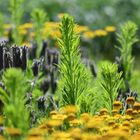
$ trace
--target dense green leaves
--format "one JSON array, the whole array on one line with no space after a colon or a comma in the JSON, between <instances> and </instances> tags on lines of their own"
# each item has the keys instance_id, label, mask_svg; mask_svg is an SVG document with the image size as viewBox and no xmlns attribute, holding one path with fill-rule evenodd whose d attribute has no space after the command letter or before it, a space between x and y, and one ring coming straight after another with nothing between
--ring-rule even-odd
<instances>
[{"instance_id":1,"label":"dense green leaves","mask_svg":"<svg viewBox=\"0 0 140 140\"><path fill-rule=\"evenodd\" d=\"M81 60L79 44L79 36L75 33L74 29L75 27L73 18L67 15L65 15L62 20L62 21L60 25L60 30L62 35L60 39L58 39L59 46L61 51L60 61L60 65L59 65L61 77L60 78L59 85L58 89L59 88L60 101L60 106L71 104L75 105L79 105L81 103L81 99L88 95L89 91L89 87L90 77L88 71L85 67Z\"/></svg>"},{"instance_id":2,"label":"dense green leaves","mask_svg":"<svg viewBox=\"0 0 140 140\"><path fill-rule=\"evenodd\" d=\"M24 74L20 69L11 68L11 69L6 70L3 75L2 80L5 86L6 90L0 88L0 98L4 104L4 109L3 109L5 117L6 117L5 125L8 127L12 127L19 128L24 132L29 128L29 114L25 106L26 98L25 100L25 95L27 91L28 86L25 79Z\"/></svg>"},{"instance_id":3,"label":"dense green leaves","mask_svg":"<svg viewBox=\"0 0 140 140\"><path fill-rule=\"evenodd\" d=\"M24 0L11 0L9 1L10 5L9 9L11 14L11 19L13 26L12 38L14 39L14 42L11 43L16 43L18 45L22 45L20 44L21 42L21 38L19 34L18 28L21 23L21 21L23 14L24 8L23 6Z\"/></svg>"},{"instance_id":4,"label":"dense green leaves","mask_svg":"<svg viewBox=\"0 0 140 140\"><path fill-rule=\"evenodd\" d=\"M121 53L121 61L123 69L123 74L124 80L128 80L129 81L131 77L131 73L133 62L132 51L133 44L137 42L139 40L136 37L136 35L137 27L135 23L128 21L130 22L125 23L121 28L121 30L120 34L117 34L118 38L118 42L120 43L121 47L119 49Z\"/></svg>"},{"instance_id":5,"label":"dense green leaves","mask_svg":"<svg viewBox=\"0 0 140 140\"><path fill-rule=\"evenodd\" d=\"M102 96L101 97L104 108L105 106L110 112L112 111L113 103L116 99L118 94L117 95L118 91L118 90L122 82L122 81L121 77L122 73L118 73L117 70L117 66L115 64L107 63L103 65L101 71L101 77L100 82L99 80L101 86L103 90Z\"/></svg>"},{"instance_id":6,"label":"dense green leaves","mask_svg":"<svg viewBox=\"0 0 140 140\"><path fill-rule=\"evenodd\" d=\"M31 16L33 24L33 28L35 33L35 40L38 46L37 53L37 57L39 58L42 47L42 45L41 47L43 39L42 36L42 31L44 24L47 19L47 15L46 15L45 11L44 11L41 9L36 9L32 11Z\"/></svg>"}]
</instances>

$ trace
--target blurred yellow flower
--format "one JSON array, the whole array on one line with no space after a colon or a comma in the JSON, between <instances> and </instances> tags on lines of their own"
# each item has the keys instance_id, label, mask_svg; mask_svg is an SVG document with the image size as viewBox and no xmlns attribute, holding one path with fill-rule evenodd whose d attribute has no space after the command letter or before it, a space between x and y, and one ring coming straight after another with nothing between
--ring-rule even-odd
<instances>
[{"instance_id":1,"label":"blurred yellow flower","mask_svg":"<svg viewBox=\"0 0 140 140\"><path fill-rule=\"evenodd\" d=\"M62 111L65 115L66 114L74 113L75 114L78 110L76 106L74 105L68 105L64 107L63 106Z\"/></svg>"},{"instance_id":2,"label":"blurred yellow flower","mask_svg":"<svg viewBox=\"0 0 140 140\"><path fill-rule=\"evenodd\" d=\"M109 26L105 27L105 30L108 32L115 32L116 31L116 27L114 26Z\"/></svg>"},{"instance_id":3,"label":"blurred yellow flower","mask_svg":"<svg viewBox=\"0 0 140 140\"><path fill-rule=\"evenodd\" d=\"M118 110L120 110L122 107L122 103L119 101L114 101L113 105L113 109Z\"/></svg>"},{"instance_id":4,"label":"blurred yellow flower","mask_svg":"<svg viewBox=\"0 0 140 140\"><path fill-rule=\"evenodd\" d=\"M92 31L87 31L83 33L83 37L89 39L90 39L95 37L95 33Z\"/></svg>"},{"instance_id":5,"label":"blurred yellow flower","mask_svg":"<svg viewBox=\"0 0 140 140\"><path fill-rule=\"evenodd\" d=\"M8 30L12 28L12 24L4 24L3 28L6 30Z\"/></svg>"},{"instance_id":6,"label":"blurred yellow flower","mask_svg":"<svg viewBox=\"0 0 140 140\"><path fill-rule=\"evenodd\" d=\"M95 30L94 33L95 35L100 37L101 36L106 36L107 35L107 31L99 29L100 30Z\"/></svg>"},{"instance_id":7,"label":"blurred yellow flower","mask_svg":"<svg viewBox=\"0 0 140 140\"><path fill-rule=\"evenodd\" d=\"M22 132L21 131L19 128L14 128L6 127L5 130L6 134L13 136L17 136L21 135Z\"/></svg>"},{"instance_id":8,"label":"blurred yellow flower","mask_svg":"<svg viewBox=\"0 0 140 140\"><path fill-rule=\"evenodd\" d=\"M19 30L19 34L22 35L26 35L27 34L27 30L23 29L21 30Z\"/></svg>"}]
</instances>

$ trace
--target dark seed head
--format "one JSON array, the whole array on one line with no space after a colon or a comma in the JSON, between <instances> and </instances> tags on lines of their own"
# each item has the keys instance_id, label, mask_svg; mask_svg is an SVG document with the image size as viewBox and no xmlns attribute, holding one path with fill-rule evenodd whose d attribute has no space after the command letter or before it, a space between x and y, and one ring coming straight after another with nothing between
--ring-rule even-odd
<instances>
[{"instance_id":1,"label":"dark seed head","mask_svg":"<svg viewBox=\"0 0 140 140\"><path fill-rule=\"evenodd\" d=\"M90 69L92 73L93 76L96 77L97 77L97 69L94 63L92 63L94 62L90 63Z\"/></svg>"},{"instance_id":2,"label":"dark seed head","mask_svg":"<svg viewBox=\"0 0 140 140\"><path fill-rule=\"evenodd\" d=\"M37 76L39 71L39 62L36 60L35 59L32 65L32 69L34 76Z\"/></svg>"},{"instance_id":3,"label":"dark seed head","mask_svg":"<svg viewBox=\"0 0 140 140\"><path fill-rule=\"evenodd\" d=\"M38 108L39 110L43 110L44 112L45 108L45 100L46 100L44 96L42 96L37 99Z\"/></svg>"},{"instance_id":4,"label":"dark seed head","mask_svg":"<svg viewBox=\"0 0 140 140\"><path fill-rule=\"evenodd\" d=\"M21 48L22 52L21 61L22 63L21 68L24 70L26 70L27 66L27 46L26 48L25 46Z\"/></svg>"},{"instance_id":5,"label":"dark seed head","mask_svg":"<svg viewBox=\"0 0 140 140\"><path fill-rule=\"evenodd\" d=\"M4 69L8 68L12 66L12 62L11 58L10 53L5 50L7 49L4 49L3 62L3 67Z\"/></svg>"},{"instance_id":6,"label":"dark seed head","mask_svg":"<svg viewBox=\"0 0 140 140\"><path fill-rule=\"evenodd\" d=\"M17 68L21 67L21 57L20 48L15 46L16 47L12 47L12 53L13 63L13 67L17 67Z\"/></svg>"},{"instance_id":7,"label":"dark seed head","mask_svg":"<svg viewBox=\"0 0 140 140\"><path fill-rule=\"evenodd\" d=\"M40 88L43 92L45 94L48 90L50 85L50 81L48 79L46 80L45 80L41 83Z\"/></svg>"},{"instance_id":8,"label":"dark seed head","mask_svg":"<svg viewBox=\"0 0 140 140\"><path fill-rule=\"evenodd\" d=\"M0 70L4 69L3 68L3 44L0 44Z\"/></svg>"},{"instance_id":9,"label":"dark seed head","mask_svg":"<svg viewBox=\"0 0 140 140\"><path fill-rule=\"evenodd\" d=\"M43 41L42 49L40 55L40 57L43 56L45 57L45 51L48 45L47 41Z\"/></svg>"}]
</instances>

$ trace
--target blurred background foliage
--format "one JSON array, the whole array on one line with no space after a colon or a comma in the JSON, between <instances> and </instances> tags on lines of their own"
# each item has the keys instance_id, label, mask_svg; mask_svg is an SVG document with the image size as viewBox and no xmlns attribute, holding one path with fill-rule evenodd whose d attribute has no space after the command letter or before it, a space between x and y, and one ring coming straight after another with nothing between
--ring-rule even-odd
<instances>
[{"instance_id":1,"label":"blurred background foliage","mask_svg":"<svg viewBox=\"0 0 140 140\"><path fill-rule=\"evenodd\" d=\"M77 23L81 25L85 25L89 27L94 30L99 29L105 28L107 26L112 25L117 27L121 25L123 23L129 20L131 20L137 24L139 29L140 27L140 1L138 0L24 0L23 6L24 14L21 22L23 23L32 21L31 20L31 12L36 8L40 8L45 11L46 11L47 15L47 18L51 21L58 21L58 14L61 13L68 13L75 17ZM91 41L87 43L87 42L82 43L83 46L91 46L93 47L89 47L91 52L94 53L95 58L98 54L98 59L100 56L101 51L105 53L105 58L113 58L115 54L114 49L112 49L117 42L116 43L115 37L109 36L111 37L100 38L98 41L98 38L94 39ZM0 0L0 12L4 17L4 22L6 23L10 23L11 21L9 9L9 2L11 0ZM140 47L139 43L138 43L134 45L133 50L133 54L137 54L137 60L139 56ZM140 35L140 33L138 30L138 35Z\"/></svg>"},{"instance_id":2,"label":"blurred background foliage","mask_svg":"<svg viewBox=\"0 0 140 140\"><path fill-rule=\"evenodd\" d=\"M24 3L23 8L25 12L24 13L24 17L22 20L23 22L27 21L26 22L30 20L30 15L31 11L35 8L40 8L44 9L47 13L50 19L51 20L56 21L57 19L57 14L65 12L69 13L75 17L77 22L81 24L87 25L94 29L99 28L101 28L108 25L117 25L127 20L131 20L133 21L140 26L140 8L139 10L140 5L140 1L138 0L88 0L40 0L25 0ZM0 10L4 15L6 17L5 20L6 22L10 22L9 18L9 16L10 18L8 6L9 8L9 0L0 0Z\"/></svg>"}]
</instances>

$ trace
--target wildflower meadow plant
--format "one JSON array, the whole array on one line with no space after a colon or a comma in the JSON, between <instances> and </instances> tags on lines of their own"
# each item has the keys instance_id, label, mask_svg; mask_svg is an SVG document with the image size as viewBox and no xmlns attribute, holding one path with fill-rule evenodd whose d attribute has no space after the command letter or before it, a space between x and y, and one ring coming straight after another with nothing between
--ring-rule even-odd
<instances>
[{"instance_id":1,"label":"wildflower meadow plant","mask_svg":"<svg viewBox=\"0 0 140 140\"><path fill-rule=\"evenodd\" d=\"M46 15L45 11L44 11L40 9L34 9L36 10L32 11L31 15L33 24L33 29L35 33L35 40L36 42L34 43L37 43L37 52L36 55L38 59L40 56L40 55L42 48L42 43L43 39L41 35L43 31L44 24L47 19L47 15Z\"/></svg>"},{"instance_id":2,"label":"wildflower meadow plant","mask_svg":"<svg viewBox=\"0 0 140 140\"><path fill-rule=\"evenodd\" d=\"M25 95L27 91L28 87L26 80L25 76L24 78L24 73L19 69L14 68L10 68L5 71L2 77L2 81L4 84L6 89L0 88L0 98L4 105L3 111L6 118L5 121L5 126L8 127L15 128L19 128L22 132L23 133L27 132L27 131L29 127L29 113L25 105L26 101Z\"/></svg>"},{"instance_id":3,"label":"wildflower meadow plant","mask_svg":"<svg viewBox=\"0 0 140 140\"><path fill-rule=\"evenodd\" d=\"M120 60L121 71L123 72L122 74L126 87L126 89L130 88L129 85L129 81L130 83L132 71L134 58L132 56L132 50L133 46L137 41L138 43L138 38L136 36L136 32L138 29L136 24L130 21L129 21L127 22L122 26L121 25L121 30L119 34L117 34L118 40L119 44L120 42L121 47L117 47L120 51L120 56L121 62Z\"/></svg>"},{"instance_id":4,"label":"wildflower meadow plant","mask_svg":"<svg viewBox=\"0 0 140 140\"><path fill-rule=\"evenodd\" d=\"M122 78L121 77L122 73L117 73L117 65L109 63L107 63L103 65L101 71L101 79L99 81L101 86L103 90L102 97L101 96L102 100L103 106L108 109L109 112L111 113L113 105L113 103L116 99L118 94L118 89L119 89L122 82Z\"/></svg>"},{"instance_id":5,"label":"wildflower meadow plant","mask_svg":"<svg viewBox=\"0 0 140 140\"><path fill-rule=\"evenodd\" d=\"M91 78L89 73L87 69L85 67L81 60L79 44L80 39L78 34L75 33L74 29L75 27L74 20L71 16L67 15L64 15L61 22L60 27L61 34L61 38L58 39L58 43L60 48L61 55L60 56L60 62L59 66L60 72L60 78L58 88L58 93L60 96L60 106L71 105L79 105L81 101L82 98L84 98L84 96L88 95L90 89L89 86L90 78Z\"/></svg>"},{"instance_id":6,"label":"wildflower meadow plant","mask_svg":"<svg viewBox=\"0 0 140 140\"><path fill-rule=\"evenodd\" d=\"M21 38L19 34L18 28L21 23L21 21L23 14L24 9L23 11L24 8L23 7L24 0L10 0L10 5L9 9L11 14L11 19L13 26L12 33L12 37L14 41L14 42L11 43L16 43L18 45L22 45L20 44L21 42Z\"/></svg>"}]
</instances>

